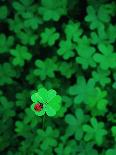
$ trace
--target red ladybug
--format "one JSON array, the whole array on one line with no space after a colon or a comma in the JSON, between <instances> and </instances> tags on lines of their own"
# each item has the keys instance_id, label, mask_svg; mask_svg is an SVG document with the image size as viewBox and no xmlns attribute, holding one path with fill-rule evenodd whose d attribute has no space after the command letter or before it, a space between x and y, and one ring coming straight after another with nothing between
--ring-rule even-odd
<instances>
[{"instance_id":1,"label":"red ladybug","mask_svg":"<svg viewBox=\"0 0 116 155\"><path fill-rule=\"evenodd\" d=\"M34 109L39 112L40 111L42 110L43 106L44 105L40 103L36 103L38 104L35 104Z\"/></svg>"}]
</instances>

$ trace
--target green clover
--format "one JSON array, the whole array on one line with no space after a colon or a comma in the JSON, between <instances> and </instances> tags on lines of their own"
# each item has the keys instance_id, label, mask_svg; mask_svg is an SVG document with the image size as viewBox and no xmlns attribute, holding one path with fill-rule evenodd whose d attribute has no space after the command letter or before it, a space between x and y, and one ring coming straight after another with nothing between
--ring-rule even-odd
<instances>
[{"instance_id":1,"label":"green clover","mask_svg":"<svg viewBox=\"0 0 116 155\"><path fill-rule=\"evenodd\" d=\"M45 114L45 113L49 116L55 116L57 111L60 109L61 103L61 97L58 95L56 95L56 91L52 89L47 91L45 88L40 88L36 93L32 94L31 99L33 101L33 105L32 103L31 108L37 116L41 116ZM40 107L39 111L34 107L38 104L39 106L41 103L41 109Z\"/></svg>"}]
</instances>

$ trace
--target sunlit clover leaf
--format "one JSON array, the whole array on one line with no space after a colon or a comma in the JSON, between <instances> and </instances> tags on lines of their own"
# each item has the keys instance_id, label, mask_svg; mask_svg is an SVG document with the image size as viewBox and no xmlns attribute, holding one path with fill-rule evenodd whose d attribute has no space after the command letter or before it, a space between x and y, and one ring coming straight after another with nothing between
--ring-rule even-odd
<instances>
[{"instance_id":1,"label":"sunlit clover leaf","mask_svg":"<svg viewBox=\"0 0 116 155\"><path fill-rule=\"evenodd\" d=\"M45 30L40 34L41 38L41 43L44 44L48 44L50 46L54 45L56 41L59 37L59 33L57 33L55 28L53 27L49 28L45 28Z\"/></svg>"},{"instance_id":2,"label":"sunlit clover leaf","mask_svg":"<svg viewBox=\"0 0 116 155\"><path fill-rule=\"evenodd\" d=\"M116 148L111 148L113 149L108 149L105 154L106 155L115 155L116 153Z\"/></svg>"},{"instance_id":3,"label":"sunlit clover leaf","mask_svg":"<svg viewBox=\"0 0 116 155\"><path fill-rule=\"evenodd\" d=\"M76 49L79 56L77 56L76 61L77 63L81 64L83 69L87 69L89 66L94 67L96 66L96 64L93 58L93 54L95 53L95 48L93 48L90 44L90 43L89 39L85 36L81 39L79 39L78 44Z\"/></svg>"},{"instance_id":4,"label":"sunlit clover leaf","mask_svg":"<svg viewBox=\"0 0 116 155\"><path fill-rule=\"evenodd\" d=\"M75 23L71 21L70 20L68 24L66 24L65 28L64 32L65 30L66 38L67 40L71 40L77 42L82 34L83 31L82 30L80 27L80 23Z\"/></svg>"},{"instance_id":5,"label":"sunlit clover leaf","mask_svg":"<svg viewBox=\"0 0 116 155\"><path fill-rule=\"evenodd\" d=\"M38 67L34 70L34 74L39 77L40 77L41 80L45 80L47 76L48 77L53 78L55 75L54 71L55 72L57 70L57 66L54 60L52 59L47 58L45 61L37 60L35 62L36 67Z\"/></svg>"},{"instance_id":6,"label":"sunlit clover leaf","mask_svg":"<svg viewBox=\"0 0 116 155\"><path fill-rule=\"evenodd\" d=\"M110 75L110 71L108 70L104 70L100 68L98 68L97 71L93 71L92 74L94 81L99 83L100 85L104 87L105 86L111 82L110 78L108 76Z\"/></svg>"},{"instance_id":7,"label":"sunlit clover leaf","mask_svg":"<svg viewBox=\"0 0 116 155\"><path fill-rule=\"evenodd\" d=\"M0 67L0 85L8 84L12 84L13 83L13 79L12 78L16 76L16 72L13 67L10 63L3 63L5 64L1 64Z\"/></svg>"},{"instance_id":8,"label":"sunlit clover leaf","mask_svg":"<svg viewBox=\"0 0 116 155\"><path fill-rule=\"evenodd\" d=\"M56 94L56 91L51 89L51 90L48 91L44 88L39 88L41 89L37 89L39 90L31 96L31 98L33 102L32 106L31 107L31 108L37 116L41 116L45 114L45 113L49 116L55 116L57 111L60 109L61 105L61 98L60 96ZM35 109L35 105L38 103L41 103L42 105L42 107L40 111L38 111Z\"/></svg>"},{"instance_id":9,"label":"sunlit clover leaf","mask_svg":"<svg viewBox=\"0 0 116 155\"><path fill-rule=\"evenodd\" d=\"M84 139L86 141L96 140L95 141L97 145L101 145L103 142L104 138L107 133L107 132L104 128L104 123L102 122L98 122L96 118L91 118L91 125L85 124L87 125L83 125L83 131L86 133Z\"/></svg>"},{"instance_id":10,"label":"sunlit clover leaf","mask_svg":"<svg viewBox=\"0 0 116 155\"><path fill-rule=\"evenodd\" d=\"M83 109L77 109L75 113L75 115L69 114L65 116L65 120L67 124L68 122L68 128L67 126L66 132L67 136L71 136L74 135L76 139L77 140L81 140L83 136L83 132L82 127L84 123L88 121L88 116L84 115L83 111L81 110Z\"/></svg>"},{"instance_id":11,"label":"sunlit clover leaf","mask_svg":"<svg viewBox=\"0 0 116 155\"><path fill-rule=\"evenodd\" d=\"M57 51L58 55L62 56L65 60L66 60L74 56L74 46L71 41L67 40L64 40L60 41L59 47L60 46L58 50Z\"/></svg>"},{"instance_id":12,"label":"sunlit clover leaf","mask_svg":"<svg viewBox=\"0 0 116 155\"><path fill-rule=\"evenodd\" d=\"M13 59L13 63L12 61L13 65L17 66L15 65L23 66L26 60L30 60L32 56L30 52L29 54L27 47L19 45L18 46L17 44L16 49L12 49L10 52L11 54L14 58Z\"/></svg>"},{"instance_id":13,"label":"sunlit clover leaf","mask_svg":"<svg viewBox=\"0 0 116 155\"><path fill-rule=\"evenodd\" d=\"M94 56L93 57L96 62L100 64L101 69L106 70L111 68L112 69L116 67L116 53L113 52L113 47L111 45L107 45L101 44L98 46L100 52L102 53L98 53L94 54Z\"/></svg>"},{"instance_id":14,"label":"sunlit clover leaf","mask_svg":"<svg viewBox=\"0 0 116 155\"><path fill-rule=\"evenodd\" d=\"M88 101L87 99L89 95L90 97L95 91L95 83L93 79L90 79L87 83L84 78L85 77L79 76L77 79L77 83L69 88L69 94L77 97L74 98L74 100L75 104L86 103L87 105Z\"/></svg>"},{"instance_id":15,"label":"sunlit clover leaf","mask_svg":"<svg viewBox=\"0 0 116 155\"><path fill-rule=\"evenodd\" d=\"M4 34L0 34L0 53L10 52L9 51L9 50L13 44L14 42L14 38L11 36L10 35L7 39L6 36Z\"/></svg>"},{"instance_id":16,"label":"sunlit clover leaf","mask_svg":"<svg viewBox=\"0 0 116 155\"><path fill-rule=\"evenodd\" d=\"M7 6L3 6L5 5L1 6L0 7L0 20L2 20L6 18L8 14L8 11Z\"/></svg>"},{"instance_id":17,"label":"sunlit clover leaf","mask_svg":"<svg viewBox=\"0 0 116 155\"><path fill-rule=\"evenodd\" d=\"M39 12L42 16L45 21L54 20L54 21L58 21L63 14L64 16L67 12L67 8L66 10L67 5L67 1L65 0L60 1L58 0L53 1L55 0L42 0L41 3L41 5L38 9Z\"/></svg>"}]
</instances>

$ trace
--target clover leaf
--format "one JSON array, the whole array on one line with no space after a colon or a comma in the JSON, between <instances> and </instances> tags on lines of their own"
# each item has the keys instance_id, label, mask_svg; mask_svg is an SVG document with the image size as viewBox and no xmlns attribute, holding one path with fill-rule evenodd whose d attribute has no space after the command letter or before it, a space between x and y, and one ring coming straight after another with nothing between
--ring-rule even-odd
<instances>
[{"instance_id":1,"label":"clover leaf","mask_svg":"<svg viewBox=\"0 0 116 155\"><path fill-rule=\"evenodd\" d=\"M106 155L115 155L116 153L116 148L111 148L113 149L108 149L105 154Z\"/></svg>"},{"instance_id":2,"label":"clover leaf","mask_svg":"<svg viewBox=\"0 0 116 155\"><path fill-rule=\"evenodd\" d=\"M8 11L7 6L3 6L5 5L1 6L0 7L0 20L2 20L6 18L8 14Z\"/></svg>"},{"instance_id":3,"label":"clover leaf","mask_svg":"<svg viewBox=\"0 0 116 155\"><path fill-rule=\"evenodd\" d=\"M67 12L67 8L66 10L67 5L67 1L65 0L60 1L58 0L53 1L55 0L41 0L41 5L38 9L39 12L42 16L45 21L54 20L54 21L58 21L63 14L64 16Z\"/></svg>"},{"instance_id":4,"label":"clover leaf","mask_svg":"<svg viewBox=\"0 0 116 155\"><path fill-rule=\"evenodd\" d=\"M45 113L49 116L55 116L57 111L60 109L61 103L61 98L60 96L56 94L56 91L52 89L50 90L49 91L44 88L39 88L41 89L37 89L39 90L31 96L31 101L32 99L33 103L31 107L31 108L37 116L41 116L45 114ZM38 111L35 109L35 105L39 103L43 104L42 105L42 107L40 111Z\"/></svg>"},{"instance_id":5,"label":"clover leaf","mask_svg":"<svg viewBox=\"0 0 116 155\"><path fill-rule=\"evenodd\" d=\"M35 64L37 68L34 70L34 75L38 76L38 78L39 76L41 80L45 80L47 76L48 77L52 78L56 75L54 73L57 69L57 65L55 63L54 58L53 60L49 58L48 57L45 61L39 60L39 59L35 61Z\"/></svg>"},{"instance_id":6,"label":"clover leaf","mask_svg":"<svg viewBox=\"0 0 116 155\"><path fill-rule=\"evenodd\" d=\"M95 83L93 79L90 79L86 84L86 81L84 77L80 76L77 78L77 83L70 87L69 90L69 94L75 96L74 100L75 104L86 103L87 105L88 101L87 98L89 97L87 96L92 96L93 93L95 93Z\"/></svg>"},{"instance_id":7,"label":"clover leaf","mask_svg":"<svg viewBox=\"0 0 116 155\"><path fill-rule=\"evenodd\" d=\"M86 115L84 113L82 109L77 109L75 112L75 116L71 114L67 114L65 117L66 124L67 122L68 124L68 129L67 127L66 132L67 136L71 136L74 135L76 140L81 140L83 136L83 132L82 128L83 124L87 122L89 117Z\"/></svg>"},{"instance_id":8,"label":"clover leaf","mask_svg":"<svg viewBox=\"0 0 116 155\"><path fill-rule=\"evenodd\" d=\"M71 40L76 42L80 39L80 35L81 36L83 31L82 30L80 27L80 23L79 22L77 23L72 22L74 21L69 21L68 24L65 25L65 29L64 30L66 35L66 39L69 40Z\"/></svg>"},{"instance_id":9,"label":"clover leaf","mask_svg":"<svg viewBox=\"0 0 116 155\"><path fill-rule=\"evenodd\" d=\"M60 71L61 75L65 76L66 78L70 78L75 71L76 70L73 64L74 63L68 63L64 61L60 62L59 65L58 70Z\"/></svg>"},{"instance_id":10,"label":"clover leaf","mask_svg":"<svg viewBox=\"0 0 116 155\"><path fill-rule=\"evenodd\" d=\"M91 47L89 39L85 36L82 37L82 38L78 40L78 44L76 49L79 56L77 56L76 61L77 63L81 64L83 69L87 69L89 66L94 67L96 66L96 64L93 58L93 54L95 53L95 48Z\"/></svg>"},{"instance_id":11,"label":"clover leaf","mask_svg":"<svg viewBox=\"0 0 116 155\"><path fill-rule=\"evenodd\" d=\"M6 36L4 34L0 34L0 53L4 53L7 52L8 53L10 48L11 48L14 42L14 38L12 36L8 36L8 38L6 38Z\"/></svg>"},{"instance_id":12,"label":"clover leaf","mask_svg":"<svg viewBox=\"0 0 116 155\"><path fill-rule=\"evenodd\" d=\"M116 126L113 126L111 129L113 137L114 137L114 138L116 142Z\"/></svg>"},{"instance_id":13,"label":"clover leaf","mask_svg":"<svg viewBox=\"0 0 116 155\"><path fill-rule=\"evenodd\" d=\"M75 55L74 52L74 46L70 40L61 40L59 46L60 46L58 50L57 51L58 55L62 56L65 60L66 60L74 56Z\"/></svg>"},{"instance_id":14,"label":"clover leaf","mask_svg":"<svg viewBox=\"0 0 116 155\"><path fill-rule=\"evenodd\" d=\"M13 63L12 61L13 65L17 66L15 65L23 66L25 62L25 60L30 60L32 56L30 52L29 54L27 47L19 45L18 46L17 44L16 49L12 49L10 52L11 54L14 58L13 59Z\"/></svg>"},{"instance_id":15,"label":"clover leaf","mask_svg":"<svg viewBox=\"0 0 116 155\"><path fill-rule=\"evenodd\" d=\"M59 33L57 33L55 28L53 27L49 28L45 28L45 30L40 34L41 38L41 43L44 44L48 44L50 46L54 45L56 40L59 38Z\"/></svg>"},{"instance_id":16,"label":"clover leaf","mask_svg":"<svg viewBox=\"0 0 116 155\"><path fill-rule=\"evenodd\" d=\"M96 118L91 118L91 125L86 124L84 125L83 126L83 131L86 133L84 139L86 141L95 140L95 141L97 145L101 145L103 143L104 137L107 133L107 132L104 128L104 123L102 122L98 122Z\"/></svg>"},{"instance_id":17,"label":"clover leaf","mask_svg":"<svg viewBox=\"0 0 116 155\"><path fill-rule=\"evenodd\" d=\"M110 75L110 71L108 70L104 70L100 68L98 68L97 71L93 71L92 74L94 81L99 83L100 85L104 87L105 86L111 82L110 78L108 76Z\"/></svg>"},{"instance_id":18,"label":"clover leaf","mask_svg":"<svg viewBox=\"0 0 116 155\"><path fill-rule=\"evenodd\" d=\"M16 76L16 72L13 67L10 63L3 63L5 64L0 64L0 84L1 86L7 84L12 84L13 83L13 79L12 78Z\"/></svg>"},{"instance_id":19,"label":"clover leaf","mask_svg":"<svg viewBox=\"0 0 116 155\"><path fill-rule=\"evenodd\" d=\"M94 54L94 57L93 57L96 62L100 64L101 69L106 70L110 68L112 69L116 67L116 53L114 52L113 51L113 47L112 46L108 44L109 45L100 44L98 47L100 52L102 53L98 53Z\"/></svg>"}]
</instances>

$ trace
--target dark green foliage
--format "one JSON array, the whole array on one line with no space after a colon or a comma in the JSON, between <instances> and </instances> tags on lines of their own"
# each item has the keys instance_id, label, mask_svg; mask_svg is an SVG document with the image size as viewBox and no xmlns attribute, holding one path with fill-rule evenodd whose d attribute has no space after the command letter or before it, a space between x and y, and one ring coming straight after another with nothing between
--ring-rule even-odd
<instances>
[{"instance_id":1,"label":"dark green foliage","mask_svg":"<svg viewBox=\"0 0 116 155\"><path fill-rule=\"evenodd\" d=\"M116 155L116 4L115 0L89 0L85 1L73 0L0 0L0 155ZM42 110L37 112L34 106L38 103Z\"/></svg>"}]
</instances>

